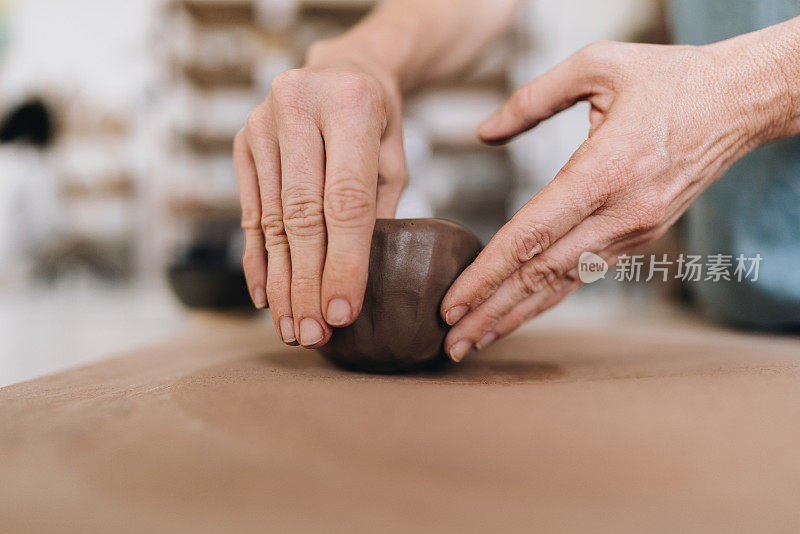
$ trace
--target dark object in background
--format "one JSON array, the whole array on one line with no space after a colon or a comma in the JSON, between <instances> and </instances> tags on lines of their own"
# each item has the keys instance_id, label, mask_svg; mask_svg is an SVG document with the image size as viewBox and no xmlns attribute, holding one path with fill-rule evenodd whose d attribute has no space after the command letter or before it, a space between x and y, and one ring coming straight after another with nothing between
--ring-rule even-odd
<instances>
[{"instance_id":1,"label":"dark object in background","mask_svg":"<svg viewBox=\"0 0 800 534\"><path fill-rule=\"evenodd\" d=\"M378 220L373 234L368 281L362 310L353 325L334 330L331 340L319 349L326 358L343 367L356 370L380 373L408 372L427 368L446 361L443 344L448 328L440 316L440 305L445 294L457 277L475 258L483 247L472 232L452 222L436 219L408 219L404 220Z\"/></svg>"},{"instance_id":2,"label":"dark object in background","mask_svg":"<svg viewBox=\"0 0 800 534\"><path fill-rule=\"evenodd\" d=\"M45 148L50 144L54 136L55 130L52 115L47 105L40 100L34 99L22 103L8 111L0 123L0 143L22 142L40 148Z\"/></svg>"},{"instance_id":3,"label":"dark object in background","mask_svg":"<svg viewBox=\"0 0 800 534\"><path fill-rule=\"evenodd\" d=\"M228 247L209 244L198 244L193 246L176 262L168 269L168 278L173 291L184 306L195 309L227 311L253 311L254 307L251 302L242 268L230 261Z\"/></svg>"}]
</instances>

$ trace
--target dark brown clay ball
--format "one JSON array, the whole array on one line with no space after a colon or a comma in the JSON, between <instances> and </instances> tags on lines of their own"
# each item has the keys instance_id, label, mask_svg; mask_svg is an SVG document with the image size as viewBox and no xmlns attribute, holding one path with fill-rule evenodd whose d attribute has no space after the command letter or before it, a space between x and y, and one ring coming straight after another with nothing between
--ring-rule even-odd
<instances>
[{"instance_id":1,"label":"dark brown clay ball","mask_svg":"<svg viewBox=\"0 0 800 534\"><path fill-rule=\"evenodd\" d=\"M346 327L334 329L331 340L319 349L326 358L343 367L366 372L387 373L409 372L433 366L446 360L442 345L448 328L440 315L440 305L445 294L457 277L475 258L483 247L472 232L454 223L438 219L380 219L376 223L372 241L368 280L362 309L355 322Z\"/></svg>"}]
</instances>

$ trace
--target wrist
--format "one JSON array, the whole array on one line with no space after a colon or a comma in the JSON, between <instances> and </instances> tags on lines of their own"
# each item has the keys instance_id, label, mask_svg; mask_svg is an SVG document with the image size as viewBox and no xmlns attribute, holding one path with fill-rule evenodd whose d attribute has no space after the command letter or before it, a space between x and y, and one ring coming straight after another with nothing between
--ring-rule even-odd
<instances>
[{"instance_id":1,"label":"wrist","mask_svg":"<svg viewBox=\"0 0 800 534\"><path fill-rule=\"evenodd\" d=\"M379 81L390 98L400 100L401 94L398 76L381 61L363 52L363 47L353 46L342 38L335 38L316 42L309 47L306 56L304 66L313 69L325 69L334 68L354 70L366 73Z\"/></svg>"},{"instance_id":2,"label":"wrist","mask_svg":"<svg viewBox=\"0 0 800 534\"><path fill-rule=\"evenodd\" d=\"M774 117L775 127L775 138L783 138L800 134L800 17L774 27L775 35L763 41L762 46L768 65L767 69L771 76L777 84L780 96Z\"/></svg>"},{"instance_id":3,"label":"wrist","mask_svg":"<svg viewBox=\"0 0 800 534\"><path fill-rule=\"evenodd\" d=\"M737 101L734 107L746 126L745 131L756 146L800 133L800 85L797 81L800 77L800 18L711 46L718 52L723 54L722 63L731 67L723 74L729 78L723 85L720 97L733 96Z\"/></svg>"}]
</instances>

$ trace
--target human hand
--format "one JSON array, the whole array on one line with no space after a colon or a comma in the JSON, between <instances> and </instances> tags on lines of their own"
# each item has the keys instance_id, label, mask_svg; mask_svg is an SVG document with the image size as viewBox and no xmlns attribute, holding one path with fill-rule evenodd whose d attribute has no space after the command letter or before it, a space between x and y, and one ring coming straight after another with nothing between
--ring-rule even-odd
<instances>
[{"instance_id":1,"label":"human hand","mask_svg":"<svg viewBox=\"0 0 800 534\"><path fill-rule=\"evenodd\" d=\"M239 184L245 247L243 265L251 297L257 308L270 307L276 330L285 343L318 348L329 340L332 326L346 326L358 316L365 291L371 240L376 217L392 218L407 177L400 119L400 93L391 82L354 65L335 68L311 67L284 72L275 79L266 100L251 113L244 128L234 141L234 158Z\"/></svg>"},{"instance_id":2,"label":"human hand","mask_svg":"<svg viewBox=\"0 0 800 534\"><path fill-rule=\"evenodd\" d=\"M583 99L591 103L589 136L557 176L498 232L473 264L457 279L443 300L441 314L453 326L444 345L452 360L459 361L473 348L482 348L517 328L522 322L547 310L581 285L577 272L581 252L595 252L613 266L619 255L659 237L678 219L692 201L737 159L760 144L787 134L788 81L763 41L747 36L705 47L643 45L605 42L589 45L547 73L519 88L499 111L478 127L479 136L487 143L502 143Z\"/></svg>"}]
</instances>

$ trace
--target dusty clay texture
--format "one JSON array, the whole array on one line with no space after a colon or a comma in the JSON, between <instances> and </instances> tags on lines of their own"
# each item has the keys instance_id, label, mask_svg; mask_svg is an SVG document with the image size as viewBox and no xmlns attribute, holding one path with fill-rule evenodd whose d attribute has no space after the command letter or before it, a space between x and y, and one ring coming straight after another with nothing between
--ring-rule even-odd
<instances>
[{"instance_id":1,"label":"dusty clay texture","mask_svg":"<svg viewBox=\"0 0 800 534\"><path fill-rule=\"evenodd\" d=\"M473 233L452 222L436 219L382 219L377 221L372 242L368 280L362 310L354 323L347 327L334 330L331 340L319 350L330 360L344 367L368 372L391 373L417 370L444 361L443 344L448 327L440 317L440 305L447 289L480 252L482 245Z\"/></svg>"},{"instance_id":2,"label":"dusty clay texture","mask_svg":"<svg viewBox=\"0 0 800 534\"><path fill-rule=\"evenodd\" d=\"M357 534L388 530L413 533L530 532L639 534L643 532L800 532L798 449L800 445L800 336L743 333L705 325L694 316L640 313L621 320L612 312L588 322L559 314L546 315L445 371L397 375L364 375L342 371L315 354L287 346L258 319L208 314L178 337L129 354L0 389L0 532L162 534L341 532Z\"/></svg>"}]
</instances>

